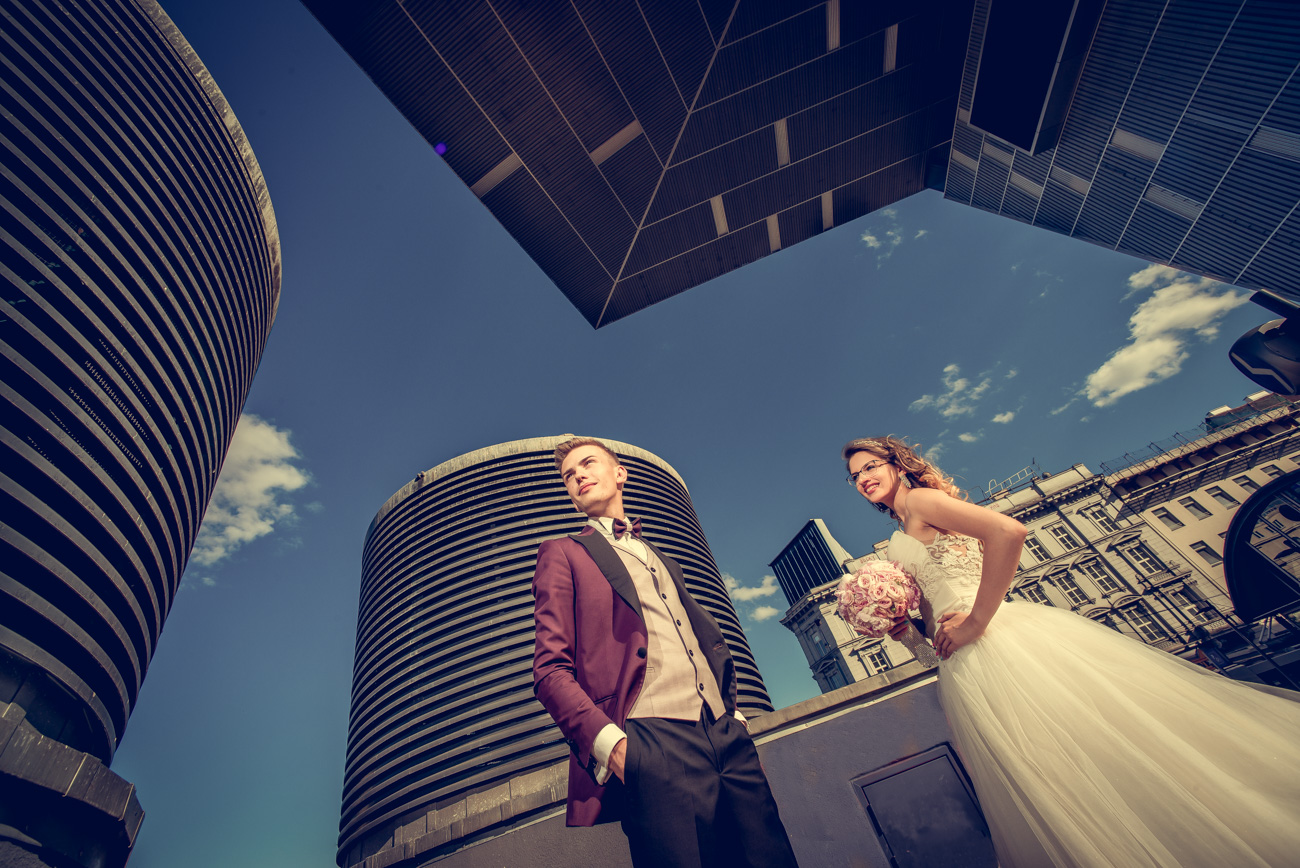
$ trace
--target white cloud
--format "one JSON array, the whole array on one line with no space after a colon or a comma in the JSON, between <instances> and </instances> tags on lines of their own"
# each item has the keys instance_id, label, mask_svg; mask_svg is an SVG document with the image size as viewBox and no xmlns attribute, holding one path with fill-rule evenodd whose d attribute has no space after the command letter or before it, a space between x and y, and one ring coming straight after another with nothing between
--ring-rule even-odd
<instances>
[{"instance_id":1,"label":"white cloud","mask_svg":"<svg viewBox=\"0 0 1300 868\"><path fill-rule=\"evenodd\" d=\"M1005 377L1007 379L1012 379L1018 375L1018 370L1013 368L1009 370Z\"/></svg>"},{"instance_id":2,"label":"white cloud","mask_svg":"<svg viewBox=\"0 0 1300 868\"><path fill-rule=\"evenodd\" d=\"M1127 283L1130 289L1123 298L1127 298L1138 291L1151 288L1158 281L1172 281L1182 272L1163 265L1153 263L1129 276Z\"/></svg>"},{"instance_id":3,"label":"white cloud","mask_svg":"<svg viewBox=\"0 0 1300 868\"><path fill-rule=\"evenodd\" d=\"M1050 415L1058 415L1063 412L1075 403L1079 399L1076 397L1071 399L1064 404L1050 411Z\"/></svg>"},{"instance_id":4,"label":"white cloud","mask_svg":"<svg viewBox=\"0 0 1300 868\"><path fill-rule=\"evenodd\" d=\"M982 435L982 432L974 433L967 432L958 435L958 439L965 443L974 443L981 439Z\"/></svg>"},{"instance_id":5,"label":"white cloud","mask_svg":"<svg viewBox=\"0 0 1300 868\"><path fill-rule=\"evenodd\" d=\"M773 575L765 575L758 586L742 586L731 574L723 573L724 585L733 599L737 601L748 602L763 597L773 596L778 589L777 578Z\"/></svg>"},{"instance_id":6,"label":"white cloud","mask_svg":"<svg viewBox=\"0 0 1300 868\"><path fill-rule=\"evenodd\" d=\"M243 414L238 424L196 541L190 562L202 566L211 566L232 554L243 545L273 532L277 524L292 520L295 513L294 505L277 499L308 484L309 476L292 463L301 457L289 440L289 433L251 414Z\"/></svg>"},{"instance_id":7,"label":"white cloud","mask_svg":"<svg viewBox=\"0 0 1300 868\"><path fill-rule=\"evenodd\" d=\"M780 610L771 606L766 605L757 607L750 616L752 620L761 622L772 618L780 614Z\"/></svg>"},{"instance_id":8,"label":"white cloud","mask_svg":"<svg viewBox=\"0 0 1300 868\"><path fill-rule=\"evenodd\" d=\"M956 364L950 364L943 369L942 382L945 390L941 393L924 395L911 403L908 408L915 411L931 407L938 410L945 418L973 413L978 402L991 386L991 378L985 377L977 384L972 385L969 379L960 376L960 367Z\"/></svg>"},{"instance_id":9,"label":"white cloud","mask_svg":"<svg viewBox=\"0 0 1300 868\"><path fill-rule=\"evenodd\" d=\"M923 451L923 458L932 463L938 463L941 456L946 449L946 445L942 443L936 443L935 445L928 448Z\"/></svg>"},{"instance_id":10,"label":"white cloud","mask_svg":"<svg viewBox=\"0 0 1300 868\"><path fill-rule=\"evenodd\" d=\"M885 221L887 225L874 228L863 233L861 239L870 250L876 251L877 268L905 241L910 232L904 228L898 218L898 211L893 208L886 208L874 213ZM913 241L929 234L929 229L920 229L912 237Z\"/></svg>"},{"instance_id":11,"label":"white cloud","mask_svg":"<svg viewBox=\"0 0 1300 868\"><path fill-rule=\"evenodd\" d=\"M1130 276L1129 285L1136 291L1158 286L1154 293L1137 307L1129 321L1130 342L1113 353L1099 368L1087 376L1082 392L1097 408L1112 405L1122 397L1175 376L1189 355L1189 346L1195 337L1207 341L1217 336L1220 321L1230 311L1246 303L1249 296L1219 282L1160 266L1149 266Z\"/></svg>"},{"instance_id":12,"label":"white cloud","mask_svg":"<svg viewBox=\"0 0 1300 868\"><path fill-rule=\"evenodd\" d=\"M1005 424L1010 423L1014 418L1016 414L1016 411L1006 411L995 415L992 419L993 423Z\"/></svg>"}]
</instances>

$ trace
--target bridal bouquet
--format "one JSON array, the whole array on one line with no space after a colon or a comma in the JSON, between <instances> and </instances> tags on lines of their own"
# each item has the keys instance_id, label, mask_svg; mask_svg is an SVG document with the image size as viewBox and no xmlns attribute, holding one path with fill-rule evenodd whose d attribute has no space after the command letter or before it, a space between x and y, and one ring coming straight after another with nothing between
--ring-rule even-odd
<instances>
[{"instance_id":1,"label":"bridal bouquet","mask_svg":"<svg viewBox=\"0 0 1300 868\"><path fill-rule=\"evenodd\" d=\"M854 573L846 576L841 581L836 592L838 614L859 634L873 638L880 638L886 635L898 617L906 617L909 611L918 607L920 602L920 591L913 577L893 561L869 561ZM906 633L898 639L924 666L931 667L937 664L938 660L932 649L910 622Z\"/></svg>"}]
</instances>

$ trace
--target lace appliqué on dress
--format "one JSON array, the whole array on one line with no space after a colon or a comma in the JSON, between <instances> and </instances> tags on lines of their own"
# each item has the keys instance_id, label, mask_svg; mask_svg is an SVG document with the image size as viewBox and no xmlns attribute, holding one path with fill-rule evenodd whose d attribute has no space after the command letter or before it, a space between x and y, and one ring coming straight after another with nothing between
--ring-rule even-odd
<instances>
[{"instance_id":1,"label":"lace appliqu\u00e9 on dress","mask_svg":"<svg viewBox=\"0 0 1300 868\"><path fill-rule=\"evenodd\" d=\"M931 543L924 545L931 558L930 568L921 571L923 575L916 577L924 595L933 596L938 583L943 583L969 607L977 593L982 570L983 542L977 539L956 534L939 533Z\"/></svg>"}]
</instances>

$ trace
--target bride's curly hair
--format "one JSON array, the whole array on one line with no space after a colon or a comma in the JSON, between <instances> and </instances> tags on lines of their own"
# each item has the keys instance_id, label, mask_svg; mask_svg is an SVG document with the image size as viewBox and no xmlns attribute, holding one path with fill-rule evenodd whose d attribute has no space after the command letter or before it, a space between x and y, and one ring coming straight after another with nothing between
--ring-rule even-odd
<instances>
[{"instance_id":1,"label":"bride's curly hair","mask_svg":"<svg viewBox=\"0 0 1300 868\"><path fill-rule=\"evenodd\" d=\"M911 487L922 487L936 489L959 500L969 500L967 493L956 485L952 478L943 473L937 465L921 456L918 451L920 447L908 445L904 440L890 436L874 438L862 438L849 441L842 449L842 458L847 464L852 455L859 452L866 452L885 460L898 468L906 483ZM873 503L876 508L897 520L897 514L884 503Z\"/></svg>"}]
</instances>

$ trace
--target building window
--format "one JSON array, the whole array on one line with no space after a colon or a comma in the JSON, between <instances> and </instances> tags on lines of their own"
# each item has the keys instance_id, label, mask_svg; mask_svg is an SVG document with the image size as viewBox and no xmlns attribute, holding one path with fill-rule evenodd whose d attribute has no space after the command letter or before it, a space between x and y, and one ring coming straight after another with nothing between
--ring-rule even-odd
<instances>
[{"instance_id":1,"label":"building window","mask_svg":"<svg viewBox=\"0 0 1300 868\"><path fill-rule=\"evenodd\" d=\"M1233 478L1233 482L1249 494L1259 490L1260 486L1251 478L1243 475Z\"/></svg>"},{"instance_id":2,"label":"building window","mask_svg":"<svg viewBox=\"0 0 1300 868\"><path fill-rule=\"evenodd\" d=\"M1140 572L1148 575L1160 572L1164 567L1144 543L1139 543L1127 549L1126 553L1136 569Z\"/></svg>"},{"instance_id":3,"label":"building window","mask_svg":"<svg viewBox=\"0 0 1300 868\"><path fill-rule=\"evenodd\" d=\"M1223 563L1221 556L1209 545L1200 541L1192 543L1191 548L1195 551L1211 566L1218 566Z\"/></svg>"},{"instance_id":4,"label":"building window","mask_svg":"<svg viewBox=\"0 0 1300 868\"><path fill-rule=\"evenodd\" d=\"M824 636L818 624L814 623L808 630L806 634L814 654L814 659L820 659L827 653L828 647Z\"/></svg>"},{"instance_id":5,"label":"building window","mask_svg":"<svg viewBox=\"0 0 1300 868\"><path fill-rule=\"evenodd\" d=\"M1171 530L1176 530L1184 528L1185 524L1164 507L1153 510L1153 515L1158 518Z\"/></svg>"},{"instance_id":6,"label":"building window","mask_svg":"<svg viewBox=\"0 0 1300 868\"><path fill-rule=\"evenodd\" d=\"M1038 582L1020 587L1019 591L1022 597L1028 602L1051 606L1052 604Z\"/></svg>"},{"instance_id":7,"label":"building window","mask_svg":"<svg viewBox=\"0 0 1300 868\"><path fill-rule=\"evenodd\" d=\"M1240 502L1219 486L1213 486L1207 489L1207 493L1217 502L1221 505L1228 508L1234 508L1240 505Z\"/></svg>"},{"instance_id":8,"label":"building window","mask_svg":"<svg viewBox=\"0 0 1300 868\"><path fill-rule=\"evenodd\" d=\"M1063 524L1058 523L1053 525L1048 528L1053 537L1064 549L1068 550L1079 547L1080 543L1076 540L1067 527Z\"/></svg>"},{"instance_id":9,"label":"building window","mask_svg":"<svg viewBox=\"0 0 1300 868\"><path fill-rule=\"evenodd\" d=\"M1050 576L1049 579L1065 596L1073 608L1093 601L1091 599L1067 572L1063 571Z\"/></svg>"},{"instance_id":10,"label":"building window","mask_svg":"<svg viewBox=\"0 0 1300 868\"><path fill-rule=\"evenodd\" d=\"M1106 513L1104 507L1100 506L1096 506L1081 510L1081 513L1091 521L1104 533L1111 533L1118 530L1118 526Z\"/></svg>"},{"instance_id":11,"label":"building window","mask_svg":"<svg viewBox=\"0 0 1300 868\"><path fill-rule=\"evenodd\" d=\"M1149 643L1163 641L1168 635L1145 604L1136 604L1124 610L1124 615L1127 621L1134 627L1140 638Z\"/></svg>"},{"instance_id":12,"label":"building window","mask_svg":"<svg viewBox=\"0 0 1300 868\"><path fill-rule=\"evenodd\" d=\"M1026 537L1024 544L1024 550L1026 551L1038 561L1046 561L1050 559L1051 555L1041 543L1034 536L1030 535Z\"/></svg>"},{"instance_id":13,"label":"building window","mask_svg":"<svg viewBox=\"0 0 1300 868\"><path fill-rule=\"evenodd\" d=\"M1176 604L1180 606L1189 617L1196 621L1205 621L1210 619L1206 609L1202 607L1203 602L1195 592L1188 588L1184 588L1171 591L1171 597Z\"/></svg>"},{"instance_id":14,"label":"building window","mask_svg":"<svg viewBox=\"0 0 1300 868\"><path fill-rule=\"evenodd\" d=\"M836 665L826 672L826 679L830 690L845 686L847 682L838 665Z\"/></svg>"},{"instance_id":15,"label":"building window","mask_svg":"<svg viewBox=\"0 0 1300 868\"><path fill-rule=\"evenodd\" d=\"M881 647L877 646L867 654L867 663L869 671L874 675L892 668L888 653Z\"/></svg>"},{"instance_id":16,"label":"building window","mask_svg":"<svg viewBox=\"0 0 1300 868\"><path fill-rule=\"evenodd\" d=\"M1270 478L1276 478L1282 475L1283 471L1278 466L1273 464L1269 464L1258 469Z\"/></svg>"},{"instance_id":17,"label":"building window","mask_svg":"<svg viewBox=\"0 0 1300 868\"><path fill-rule=\"evenodd\" d=\"M1116 579L1099 560L1091 560L1083 563L1078 566L1079 571L1093 581L1093 582L1103 594L1113 594L1124 589Z\"/></svg>"},{"instance_id":18,"label":"building window","mask_svg":"<svg viewBox=\"0 0 1300 868\"><path fill-rule=\"evenodd\" d=\"M1192 497L1188 496L1180 499L1178 503L1186 509L1192 516L1198 520L1207 518L1212 514L1208 510Z\"/></svg>"}]
</instances>

